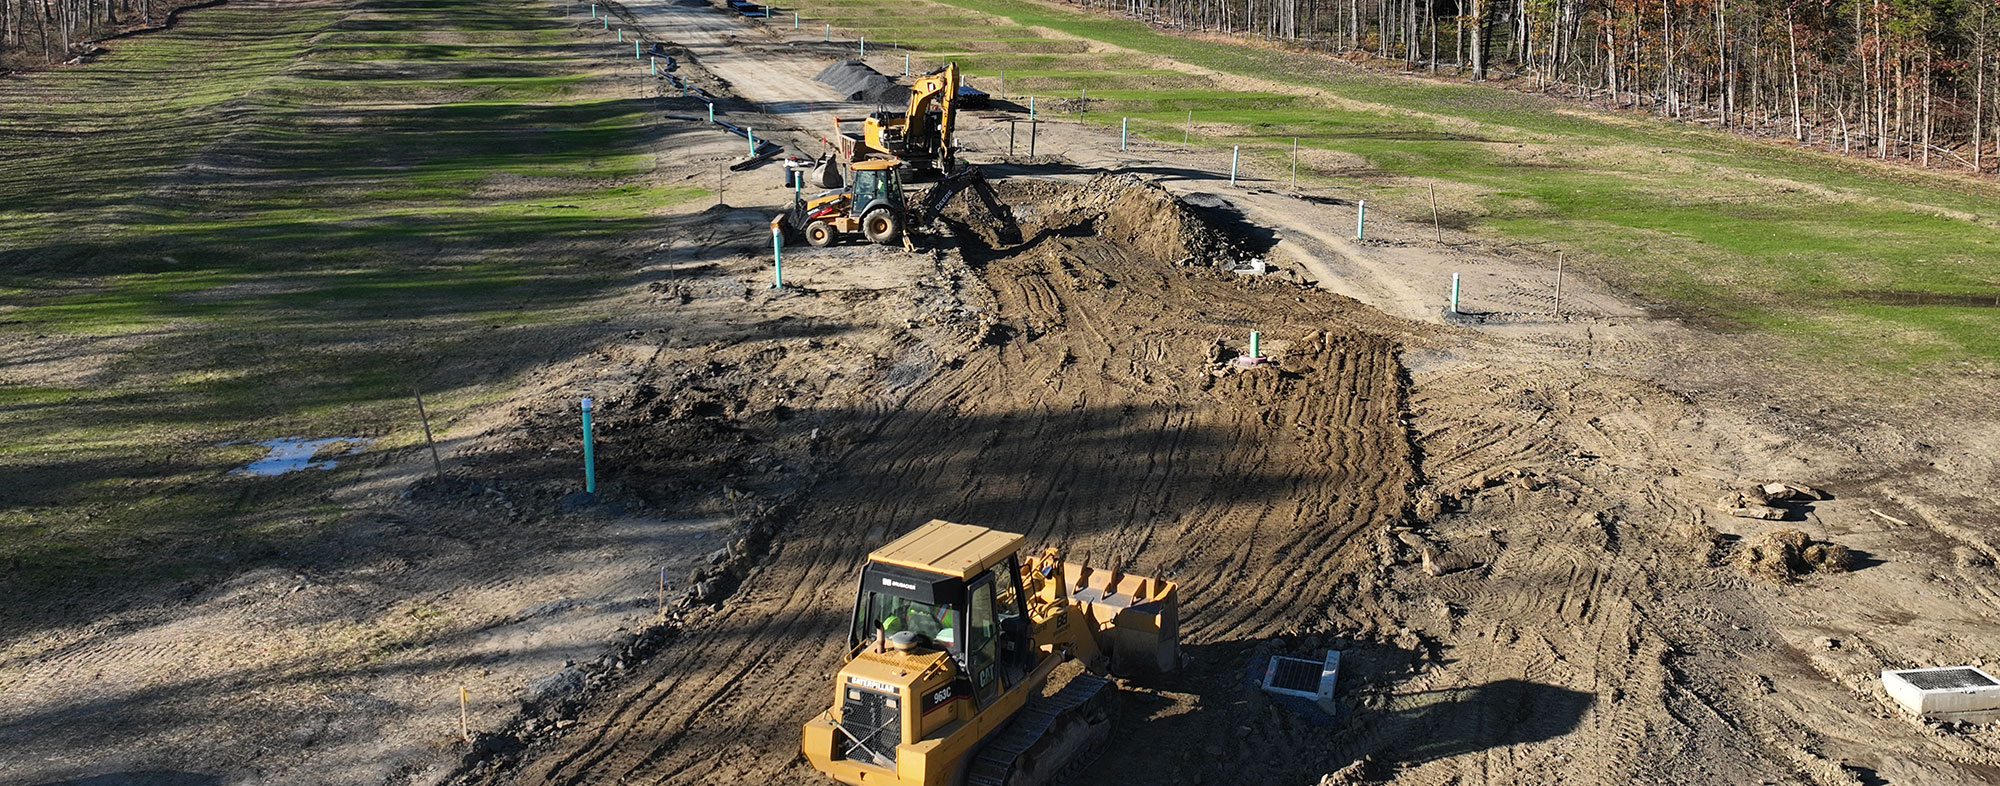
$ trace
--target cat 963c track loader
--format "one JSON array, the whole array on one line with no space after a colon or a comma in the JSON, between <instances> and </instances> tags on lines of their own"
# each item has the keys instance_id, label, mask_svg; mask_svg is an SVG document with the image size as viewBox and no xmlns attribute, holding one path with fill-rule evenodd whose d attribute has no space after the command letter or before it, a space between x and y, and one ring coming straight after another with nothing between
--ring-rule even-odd
<instances>
[{"instance_id":1,"label":"cat 963c track loader","mask_svg":"<svg viewBox=\"0 0 2000 786\"><path fill-rule=\"evenodd\" d=\"M1064 562L1054 547L1038 555L1021 555L1022 535L935 519L872 553L863 569L848 641L849 657L836 676L832 707L804 725L803 752L816 769L846 784L925 786L1033 786L1047 782L1108 736L1115 689L1105 672L1134 676L1171 671L1179 666L1177 586L1170 582ZM1068 659L1081 660L1088 670L1050 694L1045 689L1055 667Z\"/></svg>"}]
</instances>

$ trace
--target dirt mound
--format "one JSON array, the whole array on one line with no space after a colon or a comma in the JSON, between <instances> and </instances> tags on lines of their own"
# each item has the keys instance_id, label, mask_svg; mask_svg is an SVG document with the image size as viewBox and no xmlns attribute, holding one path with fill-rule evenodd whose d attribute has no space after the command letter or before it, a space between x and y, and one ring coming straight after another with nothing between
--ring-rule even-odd
<instances>
[{"instance_id":1,"label":"dirt mound","mask_svg":"<svg viewBox=\"0 0 2000 786\"><path fill-rule=\"evenodd\" d=\"M1825 541L1816 542L1805 533L1795 529L1781 529L1766 534L1748 543L1738 555L1739 566L1749 575L1777 583L1791 583L1806 574L1815 572L1842 573L1851 569L1854 561L1851 550L1844 546Z\"/></svg>"},{"instance_id":2,"label":"dirt mound","mask_svg":"<svg viewBox=\"0 0 2000 786\"><path fill-rule=\"evenodd\" d=\"M841 93L845 100L881 104L908 104L909 88L880 73L858 60L842 60L829 65L815 76L814 80L830 86Z\"/></svg>"},{"instance_id":3,"label":"dirt mound","mask_svg":"<svg viewBox=\"0 0 2000 786\"><path fill-rule=\"evenodd\" d=\"M947 206L944 217L955 226L971 230L981 245L1009 245L1020 241L1023 223L1038 227L1041 234L1068 237L1088 236L1107 242L1143 261L1171 264L1226 267L1249 257L1243 240L1212 225L1162 187L1131 175L1100 175L1080 185L1038 181L1009 183L1001 205L960 197Z\"/></svg>"}]
</instances>

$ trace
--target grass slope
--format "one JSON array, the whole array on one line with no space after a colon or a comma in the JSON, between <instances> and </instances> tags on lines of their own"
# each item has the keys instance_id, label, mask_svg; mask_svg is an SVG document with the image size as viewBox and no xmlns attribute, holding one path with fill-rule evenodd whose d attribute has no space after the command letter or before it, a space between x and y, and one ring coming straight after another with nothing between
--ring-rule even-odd
<instances>
[{"instance_id":1,"label":"grass slope","mask_svg":"<svg viewBox=\"0 0 2000 786\"><path fill-rule=\"evenodd\" d=\"M697 189L656 181L649 126L633 80L608 77L615 51L540 3L376 0L194 11L174 31L122 40L100 62L9 80L0 95L0 342L10 346L0 385L0 594L142 567L151 580L192 575L281 549L340 515L318 472L267 480L230 476L227 470L263 453L249 442L284 436L369 436L389 447L418 439L410 392L422 386L442 421L491 396L568 328L598 318L587 306L611 280L601 258L647 233L660 207L699 196Z\"/></svg>"}]
</instances>

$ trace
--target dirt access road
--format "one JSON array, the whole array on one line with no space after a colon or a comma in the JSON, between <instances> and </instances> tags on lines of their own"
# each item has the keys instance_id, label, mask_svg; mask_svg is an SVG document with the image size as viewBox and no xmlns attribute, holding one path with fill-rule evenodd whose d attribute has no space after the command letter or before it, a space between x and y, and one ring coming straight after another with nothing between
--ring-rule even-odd
<instances>
[{"instance_id":1,"label":"dirt access road","mask_svg":"<svg viewBox=\"0 0 2000 786\"><path fill-rule=\"evenodd\" d=\"M1119 732L1088 778L1201 782L1590 783L1979 783L2000 775L1992 729L1937 730L1898 718L1873 683L1878 668L1981 661L1995 632L1994 551L1985 533L1958 523L1993 509L1959 489L1991 472L1992 424L1948 433L1922 412L1870 397L1862 385L1770 386L1778 372L1745 342L1654 319L1584 277L1571 277L1558 320L1537 260L1460 235L1428 242L1431 227L1380 216L1368 243L1341 236L1347 205L1280 194L1270 172L1228 192L1213 152L1148 146L1120 155L1101 129L1054 123L1043 128L1045 160L991 170L1050 175L1068 184L1003 186L1013 220L960 206L954 248L937 255L945 283L919 286L953 318L914 321L869 405L834 419L869 424L799 505L735 595L690 623L684 638L581 716L581 726L471 780L570 783L817 782L787 742L824 703L856 567L867 549L933 516L997 525L1183 582L1191 668L1160 684L1128 685ZM787 106L832 57L800 50L727 14L677 6L637 17L660 39L734 40L695 58L758 106ZM1331 733L1268 707L1241 677L1254 656L1345 649L1351 715ZM1750 578L1731 563L1742 543L1784 526L1859 548L1861 570L1773 585ZM1365 299L1407 323L1313 289L1176 267L1186 238L1229 235L1299 277ZM1709 501L1748 482L1781 478L1816 483L1836 493L1779 523L1719 517ZM1274 337L1279 369L1208 377L1205 347L1237 341L1253 326ZM1128 172L1204 207L1197 217L1144 188L1089 177L1106 170ZM1440 283L1463 270L1471 316L1444 315ZM1439 577L1423 569L1425 550L1474 566ZM1968 413L1972 398L1923 404ZM1915 620L1966 632L1935 635Z\"/></svg>"}]
</instances>

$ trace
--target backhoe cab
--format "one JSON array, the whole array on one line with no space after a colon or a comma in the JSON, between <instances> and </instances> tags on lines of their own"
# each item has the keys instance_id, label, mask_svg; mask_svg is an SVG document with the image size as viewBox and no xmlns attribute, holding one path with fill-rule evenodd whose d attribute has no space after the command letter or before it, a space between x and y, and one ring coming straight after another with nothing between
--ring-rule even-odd
<instances>
[{"instance_id":1,"label":"backhoe cab","mask_svg":"<svg viewBox=\"0 0 2000 786\"><path fill-rule=\"evenodd\" d=\"M1101 673L1142 674L1169 671L1179 666L1177 593L1170 582L1064 563L1053 547L1038 555L1021 556L1023 536L986 528L934 520L872 553L863 568L848 638L849 656L836 678L832 707L803 726L803 752L816 769L846 784L1034 786L1045 783L1083 752L1107 740L1115 688ZM1092 672L1074 677L1053 695L1042 695L1054 667L1069 659L1081 659Z\"/></svg>"},{"instance_id":2,"label":"backhoe cab","mask_svg":"<svg viewBox=\"0 0 2000 786\"><path fill-rule=\"evenodd\" d=\"M790 235L802 233L807 242L816 247L832 246L843 236L858 233L875 243L893 245L901 242L906 223L907 206L902 185L902 163L893 158L854 162L843 189L796 199L791 207L772 219L772 230Z\"/></svg>"}]
</instances>

